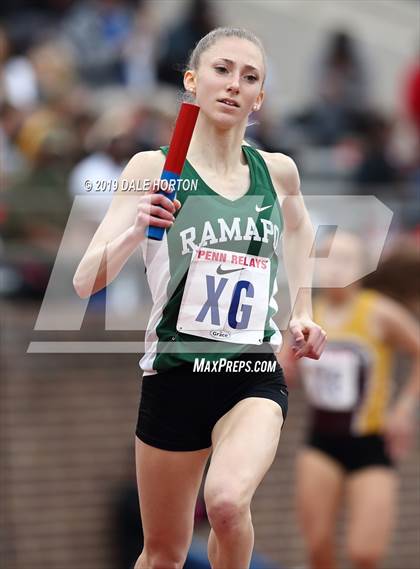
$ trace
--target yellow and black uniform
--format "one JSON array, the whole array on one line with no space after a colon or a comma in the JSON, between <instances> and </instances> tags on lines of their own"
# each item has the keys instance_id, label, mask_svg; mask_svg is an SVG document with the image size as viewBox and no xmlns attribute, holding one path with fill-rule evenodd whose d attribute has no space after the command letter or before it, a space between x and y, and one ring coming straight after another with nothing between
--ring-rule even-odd
<instances>
[{"instance_id":1,"label":"yellow and black uniform","mask_svg":"<svg viewBox=\"0 0 420 569\"><path fill-rule=\"evenodd\" d=\"M383 437L384 424L390 396L390 379L393 364L392 351L386 343L374 334L372 314L380 295L372 290L362 290L357 295L349 318L339 326L330 326L325 317L326 308L322 300L316 300L314 308L314 320L328 332L328 344L319 361L305 359L302 363L302 371L306 390L311 409L309 445L318 449L340 462L348 471L374 464L390 465L391 461L386 452Z\"/></svg>"}]
</instances>

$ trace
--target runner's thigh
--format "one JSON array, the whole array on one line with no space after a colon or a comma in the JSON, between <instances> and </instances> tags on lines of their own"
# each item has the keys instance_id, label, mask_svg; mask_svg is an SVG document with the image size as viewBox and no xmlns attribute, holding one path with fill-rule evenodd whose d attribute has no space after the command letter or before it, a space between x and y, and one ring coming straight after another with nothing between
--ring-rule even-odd
<instances>
[{"instance_id":1,"label":"runner's thigh","mask_svg":"<svg viewBox=\"0 0 420 569\"><path fill-rule=\"evenodd\" d=\"M238 498L245 503L250 502L255 491L274 459L279 441L281 427L283 422L282 410L276 402L265 398L249 397L239 402L216 423L212 433L213 453L206 480L205 491L207 499L211 494L222 492Z\"/></svg>"},{"instance_id":2,"label":"runner's thigh","mask_svg":"<svg viewBox=\"0 0 420 569\"><path fill-rule=\"evenodd\" d=\"M348 481L347 492L349 512L348 541L348 548L350 553L359 554L380 558L386 551L390 538L396 515L398 482L396 473L392 468L372 467L362 470L352 475Z\"/></svg>"},{"instance_id":3,"label":"runner's thigh","mask_svg":"<svg viewBox=\"0 0 420 569\"><path fill-rule=\"evenodd\" d=\"M145 543L145 547L156 540L160 542L164 536L165 544L184 547L188 547L192 536L195 505L204 470L210 451L206 449L197 451L179 452L162 450L145 444L136 437L136 464L141 513Z\"/></svg>"},{"instance_id":4,"label":"runner's thigh","mask_svg":"<svg viewBox=\"0 0 420 569\"><path fill-rule=\"evenodd\" d=\"M300 452L297 463L296 484L296 493L297 507L299 520L307 538L313 545L317 545L330 538L335 530L336 517L342 496L344 481L344 472L342 468L327 456L315 449L305 448Z\"/></svg>"}]
</instances>

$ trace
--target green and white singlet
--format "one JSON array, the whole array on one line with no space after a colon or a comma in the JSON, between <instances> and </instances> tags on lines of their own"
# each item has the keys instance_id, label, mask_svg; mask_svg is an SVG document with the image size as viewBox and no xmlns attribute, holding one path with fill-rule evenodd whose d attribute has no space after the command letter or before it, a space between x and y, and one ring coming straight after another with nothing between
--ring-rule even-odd
<instances>
[{"instance_id":1,"label":"green and white singlet","mask_svg":"<svg viewBox=\"0 0 420 569\"><path fill-rule=\"evenodd\" d=\"M242 149L250 169L250 186L246 194L233 201L221 196L210 188L187 161L184 166L177 196L182 205L171 228L166 232L162 241L145 239L141 246L153 302L145 338L145 354L139 363L145 375L162 372L185 363L193 363L198 354L209 359L229 358L268 342L277 350L282 342L281 333L272 319L278 308L276 303L278 258L276 252L283 226L280 204L264 159L254 147L243 145ZM166 154L167 146L161 149Z\"/></svg>"}]
</instances>

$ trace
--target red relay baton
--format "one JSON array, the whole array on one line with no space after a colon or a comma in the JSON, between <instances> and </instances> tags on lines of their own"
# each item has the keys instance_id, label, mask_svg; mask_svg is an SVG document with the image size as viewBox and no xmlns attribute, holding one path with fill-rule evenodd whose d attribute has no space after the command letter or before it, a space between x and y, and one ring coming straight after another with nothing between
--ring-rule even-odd
<instances>
[{"instance_id":1,"label":"red relay baton","mask_svg":"<svg viewBox=\"0 0 420 569\"><path fill-rule=\"evenodd\" d=\"M197 105L189 103L182 103L178 115L175 125L164 166L160 179L168 181L168 187L174 189L170 191L159 190L157 193L163 194L172 201L175 199L177 191L177 182L181 176L191 139L200 109ZM162 240L165 231L164 227L150 226L146 229L146 237L156 240Z\"/></svg>"}]
</instances>

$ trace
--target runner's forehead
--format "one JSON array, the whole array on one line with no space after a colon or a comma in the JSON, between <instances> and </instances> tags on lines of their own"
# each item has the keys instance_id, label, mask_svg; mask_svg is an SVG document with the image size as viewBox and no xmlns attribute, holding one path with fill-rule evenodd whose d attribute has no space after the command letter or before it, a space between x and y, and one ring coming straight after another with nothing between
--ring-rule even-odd
<instances>
[{"instance_id":1,"label":"runner's forehead","mask_svg":"<svg viewBox=\"0 0 420 569\"><path fill-rule=\"evenodd\" d=\"M244 67L252 68L259 72L264 72L264 61L262 53L259 47L255 44L247 39L231 37L232 38L223 38L219 40L205 51L201 57L201 62L212 63L218 61L233 65L238 65Z\"/></svg>"}]
</instances>

